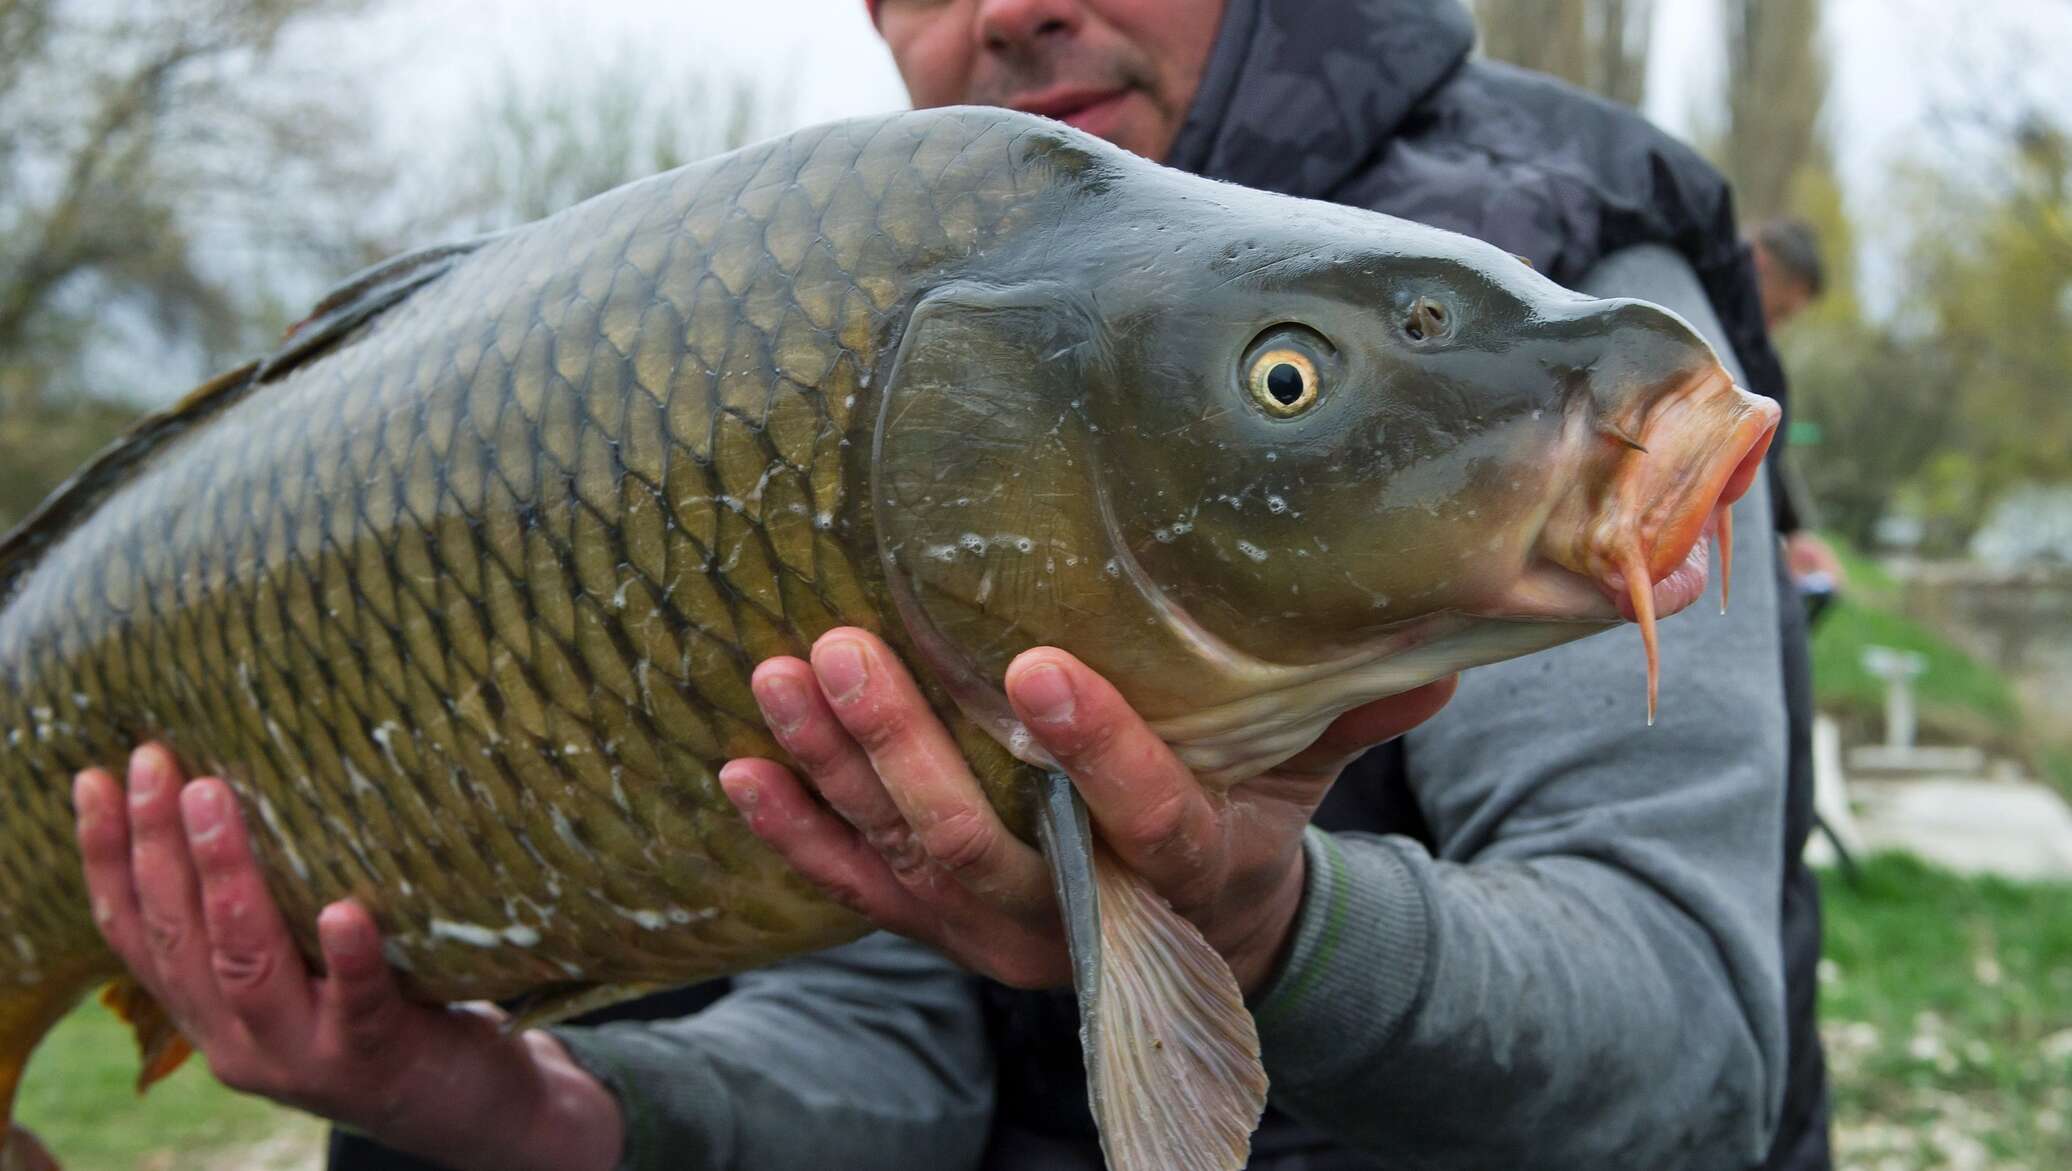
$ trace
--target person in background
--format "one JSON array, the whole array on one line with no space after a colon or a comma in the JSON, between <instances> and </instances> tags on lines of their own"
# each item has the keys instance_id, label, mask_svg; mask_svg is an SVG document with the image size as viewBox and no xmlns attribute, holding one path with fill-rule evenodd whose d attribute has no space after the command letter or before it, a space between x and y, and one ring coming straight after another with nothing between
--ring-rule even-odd
<instances>
[{"instance_id":1,"label":"person in background","mask_svg":"<svg viewBox=\"0 0 2072 1171\"><path fill-rule=\"evenodd\" d=\"M1777 218L1758 223L1748 234L1765 324L1773 334L1825 294L1827 279L1817 233L1807 221L1795 218Z\"/></svg>"},{"instance_id":2,"label":"person in background","mask_svg":"<svg viewBox=\"0 0 2072 1171\"><path fill-rule=\"evenodd\" d=\"M1765 326L1773 335L1826 293L1827 278L1817 232L1807 221L1795 218L1775 218L1758 223L1747 235L1757 276ZM1780 447L1781 486L1778 530L1784 534L1785 559L1796 589L1807 608L1810 620L1817 621L1834 600L1847 579L1843 566L1831 546L1814 531L1815 515L1809 494Z\"/></svg>"},{"instance_id":3,"label":"person in background","mask_svg":"<svg viewBox=\"0 0 2072 1171\"><path fill-rule=\"evenodd\" d=\"M1825 1068L1813 1022L1818 892L1800 860L1811 812L1804 615L1783 590L1767 485L1760 478L1739 512L1733 613L1701 607L1663 627L1662 719L1641 728L1638 637L1631 627L1482 669L1348 717L1294 763L1229 803L1211 800L1105 683L1060 651L1007 685L1037 741L1073 774L1117 852L1160 862L1145 874L1216 942L1248 990L1274 1091L1250 1163L1254 1171L1350 1171L1392 1167L1827 1171ZM79 780L82 847L110 940L230 1083L314 1110L455 1168L1088 1171L1100 1168L1061 942L1042 873L993 866L1022 856L958 775L964 763L881 643L844 629L756 673L757 698L804 775L769 762L733 761L720 777L737 803L799 812L758 824L797 869L897 933L740 977L712 1007L682 1019L502 1034L478 1017L401 1001L365 910L335 903L319 922L329 974L315 978L288 941L221 781L184 781L155 748L133 761L129 798L102 772ZM872 13L917 106L983 102L1049 115L1171 166L1227 181L1376 210L1483 237L1575 289L1667 304L1705 334L1745 386L1782 398L1783 383L1724 179L1637 115L1542 76L1473 57L1474 24L1458 0L871 0Z\"/></svg>"}]
</instances>

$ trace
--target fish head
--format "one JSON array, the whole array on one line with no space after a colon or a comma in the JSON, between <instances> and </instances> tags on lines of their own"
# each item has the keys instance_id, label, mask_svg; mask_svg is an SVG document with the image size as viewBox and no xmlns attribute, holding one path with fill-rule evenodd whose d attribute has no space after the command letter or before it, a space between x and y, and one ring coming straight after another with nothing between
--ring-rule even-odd
<instances>
[{"instance_id":1,"label":"fish head","mask_svg":"<svg viewBox=\"0 0 2072 1171\"><path fill-rule=\"evenodd\" d=\"M1020 558L987 551L968 564L940 525L918 579L997 621L957 622L974 680L993 675L1016 649L1045 642L1067 646L1106 674L1205 778L1235 781L1295 752L1349 707L1470 667L1553 645L1631 620L1652 623L1697 599L1706 581L1705 537L1752 482L1779 418L1775 403L1736 388L1714 351L1674 313L1639 301L1594 299L1566 290L1499 249L1464 237L1360 211L1205 184L1150 214L1103 206L1082 225L1080 266L1053 264L1041 290L1007 291L966 319L955 443L933 443L922 490L890 494L879 505L940 510L922 494L981 502L965 534L1023 533ZM912 387L893 386L885 410L892 420Z\"/></svg>"}]
</instances>

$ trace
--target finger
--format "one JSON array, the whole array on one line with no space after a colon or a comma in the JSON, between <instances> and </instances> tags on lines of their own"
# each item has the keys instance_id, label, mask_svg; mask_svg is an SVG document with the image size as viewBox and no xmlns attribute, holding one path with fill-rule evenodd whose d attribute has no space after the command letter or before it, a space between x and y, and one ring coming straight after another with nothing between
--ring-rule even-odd
<instances>
[{"instance_id":1,"label":"finger","mask_svg":"<svg viewBox=\"0 0 2072 1171\"><path fill-rule=\"evenodd\" d=\"M856 829L812 799L798 779L781 765L767 760L747 759L728 762L718 774L721 786L756 836L776 850L793 868L837 902L886 929L905 934L925 933L929 917L888 861L860 837Z\"/></svg>"},{"instance_id":2,"label":"finger","mask_svg":"<svg viewBox=\"0 0 2072 1171\"><path fill-rule=\"evenodd\" d=\"M203 917L217 989L229 1009L262 1047L272 1048L306 1034L312 1010L308 972L253 857L230 790L220 779L194 780L181 793L181 808L191 854L199 876Z\"/></svg>"},{"instance_id":3,"label":"finger","mask_svg":"<svg viewBox=\"0 0 2072 1171\"><path fill-rule=\"evenodd\" d=\"M143 928L144 948L156 977L151 987L178 1023L208 1033L210 1024L221 1015L200 906L198 884L179 811L179 791L183 778L170 753L160 745L148 744L133 752L128 773L132 877Z\"/></svg>"},{"instance_id":4,"label":"finger","mask_svg":"<svg viewBox=\"0 0 2072 1171\"><path fill-rule=\"evenodd\" d=\"M1366 704L1340 715L1315 742L1279 767L1285 773L1334 776L1346 763L1369 748L1400 736L1433 716L1453 697L1460 677L1453 675L1405 692Z\"/></svg>"},{"instance_id":5,"label":"finger","mask_svg":"<svg viewBox=\"0 0 2072 1171\"><path fill-rule=\"evenodd\" d=\"M927 859L911 829L868 757L829 707L810 665L790 657L769 660L756 667L751 689L773 733L802 769L812 788L898 872L908 871Z\"/></svg>"},{"instance_id":6,"label":"finger","mask_svg":"<svg viewBox=\"0 0 2072 1171\"><path fill-rule=\"evenodd\" d=\"M391 1051L399 1042L408 1019L406 1003L382 952L379 929L370 912L358 903L342 900L325 907L318 917L319 944L327 970L318 994L319 1030L330 1033L347 1053L359 1058Z\"/></svg>"},{"instance_id":7,"label":"finger","mask_svg":"<svg viewBox=\"0 0 2072 1171\"><path fill-rule=\"evenodd\" d=\"M860 746L930 858L968 887L1006 906L1024 910L1048 909L1051 899L1048 872L1037 852L1011 835L993 810L955 743L895 656L878 639L864 631L844 627L824 635L813 648L813 666L821 688L838 720Z\"/></svg>"},{"instance_id":8,"label":"finger","mask_svg":"<svg viewBox=\"0 0 2072 1171\"><path fill-rule=\"evenodd\" d=\"M1220 820L1198 780L1107 681L1068 653L1052 648L1037 648L1019 655L1005 673L1008 698L1033 736L1060 762L1079 788L1103 838L1118 856L1176 904L1186 906L1209 893L1201 888L1220 882Z\"/></svg>"},{"instance_id":9,"label":"finger","mask_svg":"<svg viewBox=\"0 0 2072 1171\"><path fill-rule=\"evenodd\" d=\"M756 833L831 897L888 930L917 939L948 954L955 961L1017 988L1053 987L1069 978L1069 964L1056 914L1026 915L997 908L938 868L924 867L908 877L895 876L884 860L860 840L853 828L815 803L796 777L779 765L766 760L736 760L722 768L720 782Z\"/></svg>"},{"instance_id":10,"label":"finger","mask_svg":"<svg viewBox=\"0 0 2072 1171\"><path fill-rule=\"evenodd\" d=\"M98 768L85 770L75 778L74 799L78 838L94 920L113 951L132 969L149 971L130 863L129 822L121 786L111 774Z\"/></svg>"}]
</instances>

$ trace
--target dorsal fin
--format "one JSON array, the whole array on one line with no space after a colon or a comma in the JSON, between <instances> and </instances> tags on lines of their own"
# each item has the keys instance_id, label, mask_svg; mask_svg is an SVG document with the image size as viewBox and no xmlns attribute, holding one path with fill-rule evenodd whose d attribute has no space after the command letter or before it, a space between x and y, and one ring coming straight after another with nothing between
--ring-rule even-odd
<instances>
[{"instance_id":1,"label":"dorsal fin","mask_svg":"<svg viewBox=\"0 0 2072 1171\"><path fill-rule=\"evenodd\" d=\"M15 583L34 565L41 550L63 535L124 483L155 451L239 401L255 387L274 381L325 351L360 326L449 270L456 259L480 247L489 237L423 249L392 258L348 278L319 301L308 317L290 328L276 352L203 383L169 408L146 415L59 486L39 507L0 540L0 604L11 596Z\"/></svg>"}]
</instances>

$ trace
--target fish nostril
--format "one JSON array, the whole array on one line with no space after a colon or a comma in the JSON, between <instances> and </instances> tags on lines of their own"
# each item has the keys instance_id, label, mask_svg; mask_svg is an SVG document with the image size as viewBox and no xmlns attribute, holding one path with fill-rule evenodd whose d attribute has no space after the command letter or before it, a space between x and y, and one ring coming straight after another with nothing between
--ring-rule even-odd
<instances>
[{"instance_id":1,"label":"fish nostril","mask_svg":"<svg viewBox=\"0 0 2072 1171\"><path fill-rule=\"evenodd\" d=\"M1420 297L1412 306L1403 327L1406 335L1413 341L1421 341L1440 336L1445 330L1448 319L1446 311L1442 305L1430 298Z\"/></svg>"}]
</instances>

